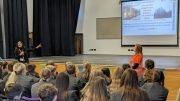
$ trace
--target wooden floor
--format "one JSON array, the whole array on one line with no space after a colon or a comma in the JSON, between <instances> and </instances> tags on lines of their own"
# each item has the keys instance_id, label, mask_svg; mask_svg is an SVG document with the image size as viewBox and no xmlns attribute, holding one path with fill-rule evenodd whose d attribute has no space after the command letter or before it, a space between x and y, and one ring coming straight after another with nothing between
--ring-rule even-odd
<instances>
[{"instance_id":1,"label":"wooden floor","mask_svg":"<svg viewBox=\"0 0 180 101\"><path fill-rule=\"evenodd\" d=\"M30 58L30 61L35 64L37 65L37 71L40 72L43 67L48 60L52 60L56 62L58 71L65 71L64 64L67 61L71 61L76 64L76 67L78 67L78 65L83 63L83 61L88 61L92 63L93 65L94 63L93 68L99 68L103 66L107 66L111 68L112 71L114 65L115 66L120 66L124 63L128 63L129 61L130 56L126 56L110 55L79 55L71 57L60 56L42 57ZM165 78L165 87L169 89L169 94L167 100L168 101L175 101L177 94L178 90L180 87L180 57L175 57L157 56L144 56L144 61L147 59L153 59L155 62L156 68L159 68L164 70ZM10 60L12 60L11 58Z\"/></svg>"}]
</instances>

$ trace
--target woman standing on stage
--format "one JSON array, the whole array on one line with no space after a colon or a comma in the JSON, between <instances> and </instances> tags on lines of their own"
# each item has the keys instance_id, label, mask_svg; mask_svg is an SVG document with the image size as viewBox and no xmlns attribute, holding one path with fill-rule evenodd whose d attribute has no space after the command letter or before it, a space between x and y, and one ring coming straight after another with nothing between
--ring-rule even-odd
<instances>
[{"instance_id":1,"label":"woman standing on stage","mask_svg":"<svg viewBox=\"0 0 180 101\"><path fill-rule=\"evenodd\" d=\"M20 62L24 63L29 62L28 55L27 56L27 51L22 42L23 41L18 41L15 48L15 59L16 59Z\"/></svg>"},{"instance_id":2,"label":"woman standing on stage","mask_svg":"<svg viewBox=\"0 0 180 101\"><path fill-rule=\"evenodd\" d=\"M143 57L142 46L138 44L136 44L134 48L134 54L130 59L130 65L132 69L135 69L138 75L141 75L143 71L142 65L143 61Z\"/></svg>"}]
</instances>

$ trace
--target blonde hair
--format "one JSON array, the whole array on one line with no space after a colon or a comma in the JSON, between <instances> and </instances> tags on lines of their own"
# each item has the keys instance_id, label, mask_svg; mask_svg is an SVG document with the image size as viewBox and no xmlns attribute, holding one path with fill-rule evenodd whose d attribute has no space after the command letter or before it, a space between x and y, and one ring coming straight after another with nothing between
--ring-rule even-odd
<instances>
[{"instance_id":1,"label":"blonde hair","mask_svg":"<svg viewBox=\"0 0 180 101\"><path fill-rule=\"evenodd\" d=\"M16 82L17 76L18 75L25 75L26 71L26 65L22 63L16 63L15 65L14 63L13 70L13 71L9 77L6 83L6 87L8 84L15 83Z\"/></svg>"},{"instance_id":2,"label":"blonde hair","mask_svg":"<svg viewBox=\"0 0 180 101\"><path fill-rule=\"evenodd\" d=\"M89 63L85 63L83 64L84 70L82 73L82 77L83 79L87 79L89 77L91 70L91 64Z\"/></svg>"},{"instance_id":3,"label":"blonde hair","mask_svg":"<svg viewBox=\"0 0 180 101\"><path fill-rule=\"evenodd\" d=\"M92 82L94 82L94 79L99 76L104 78L104 75L102 71L98 70L93 70L90 74L89 81L87 82L85 86L81 91L82 96L83 96L89 87Z\"/></svg>"},{"instance_id":4,"label":"blonde hair","mask_svg":"<svg viewBox=\"0 0 180 101\"><path fill-rule=\"evenodd\" d=\"M120 89L120 83L122 75L124 71L123 68L117 67L114 71L112 77L112 82L110 86L110 92L112 92L118 89L119 87Z\"/></svg>"},{"instance_id":5,"label":"blonde hair","mask_svg":"<svg viewBox=\"0 0 180 101\"><path fill-rule=\"evenodd\" d=\"M90 84L88 89L85 93L84 99L83 97L81 101L109 101L109 96L106 85L105 79L101 77L95 77L93 82Z\"/></svg>"}]
</instances>

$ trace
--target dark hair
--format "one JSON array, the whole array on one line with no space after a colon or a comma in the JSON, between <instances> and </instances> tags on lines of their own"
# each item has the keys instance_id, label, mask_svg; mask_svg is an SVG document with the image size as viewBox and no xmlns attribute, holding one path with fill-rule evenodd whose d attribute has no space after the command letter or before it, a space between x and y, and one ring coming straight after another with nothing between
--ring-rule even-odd
<instances>
[{"instance_id":1,"label":"dark hair","mask_svg":"<svg viewBox=\"0 0 180 101\"><path fill-rule=\"evenodd\" d=\"M8 66L8 70L12 72L13 72L13 69L14 63L9 63Z\"/></svg>"},{"instance_id":2,"label":"dark hair","mask_svg":"<svg viewBox=\"0 0 180 101\"><path fill-rule=\"evenodd\" d=\"M142 90L138 87L138 77L136 71L131 69L128 69L125 71L124 72L121 79L120 86L121 87L120 90L123 90L124 94L123 92L124 101L149 101L149 99L147 93Z\"/></svg>"},{"instance_id":3,"label":"dark hair","mask_svg":"<svg viewBox=\"0 0 180 101\"><path fill-rule=\"evenodd\" d=\"M102 68L102 70L103 74L110 78L111 77L109 68Z\"/></svg>"},{"instance_id":4,"label":"dark hair","mask_svg":"<svg viewBox=\"0 0 180 101\"><path fill-rule=\"evenodd\" d=\"M38 94L42 101L52 101L57 94L57 90L55 86L51 84L47 84L49 83L45 84L44 84L40 86L38 90Z\"/></svg>"},{"instance_id":5,"label":"dark hair","mask_svg":"<svg viewBox=\"0 0 180 101\"><path fill-rule=\"evenodd\" d=\"M147 59L145 62L145 67L148 69L153 69L154 67L154 61L150 59Z\"/></svg>"},{"instance_id":6,"label":"dark hair","mask_svg":"<svg viewBox=\"0 0 180 101\"><path fill-rule=\"evenodd\" d=\"M153 82L157 82L161 84L163 87L164 85L164 83L165 77L163 72L159 70L154 70L152 77L153 81Z\"/></svg>"},{"instance_id":7,"label":"dark hair","mask_svg":"<svg viewBox=\"0 0 180 101\"><path fill-rule=\"evenodd\" d=\"M129 64L123 64L122 66L123 70L125 70L131 67L130 66Z\"/></svg>"},{"instance_id":8,"label":"dark hair","mask_svg":"<svg viewBox=\"0 0 180 101\"><path fill-rule=\"evenodd\" d=\"M36 65L32 64L28 64L27 68L27 72L31 73L35 72Z\"/></svg>"},{"instance_id":9,"label":"dark hair","mask_svg":"<svg viewBox=\"0 0 180 101\"><path fill-rule=\"evenodd\" d=\"M14 49L19 49L24 50L25 49L24 45L22 41L18 41L16 44L16 48ZM18 46L18 42L22 43L22 48L19 48Z\"/></svg>"},{"instance_id":10,"label":"dark hair","mask_svg":"<svg viewBox=\"0 0 180 101\"><path fill-rule=\"evenodd\" d=\"M67 93L69 86L69 77L66 73L62 72L60 73L59 73L56 79L56 86L58 90L58 96L57 101L67 101L67 95L68 97Z\"/></svg>"},{"instance_id":11,"label":"dark hair","mask_svg":"<svg viewBox=\"0 0 180 101\"><path fill-rule=\"evenodd\" d=\"M17 96L21 95L19 94L23 92L23 87L19 84L12 83L8 84L5 88L5 94L7 95L8 99L12 99L16 96Z\"/></svg>"},{"instance_id":12,"label":"dark hair","mask_svg":"<svg viewBox=\"0 0 180 101\"><path fill-rule=\"evenodd\" d=\"M0 69L0 79L4 78L3 77L3 72L1 67Z\"/></svg>"},{"instance_id":13,"label":"dark hair","mask_svg":"<svg viewBox=\"0 0 180 101\"><path fill-rule=\"evenodd\" d=\"M72 65L67 65L66 69L67 73L71 75L71 74L75 74L75 65L71 64Z\"/></svg>"}]
</instances>

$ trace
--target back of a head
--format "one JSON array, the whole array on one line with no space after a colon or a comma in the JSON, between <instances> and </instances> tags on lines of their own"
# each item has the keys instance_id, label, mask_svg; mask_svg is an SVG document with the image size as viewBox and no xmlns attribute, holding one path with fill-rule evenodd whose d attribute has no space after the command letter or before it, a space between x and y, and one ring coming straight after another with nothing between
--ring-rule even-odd
<instances>
[{"instance_id":1,"label":"back of a head","mask_svg":"<svg viewBox=\"0 0 180 101\"><path fill-rule=\"evenodd\" d=\"M58 89L67 90L69 86L69 77L66 73L62 72L60 73L59 73L56 79L56 86ZM63 82L62 83L62 81L63 81Z\"/></svg>"},{"instance_id":2,"label":"back of a head","mask_svg":"<svg viewBox=\"0 0 180 101\"><path fill-rule=\"evenodd\" d=\"M49 69L45 68L43 70L42 68L41 74L41 78L44 80L48 80L46 79L50 78L50 74L51 74Z\"/></svg>"},{"instance_id":3,"label":"back of a head","mask_svg":"<svg viewBox=\"0 0 180 101\"><path fill-rule=\"evenodd\" d=\"M14 63L9 63L8 66L8 70L11 72L13 72L13 69Z\"/></svg>"},{"instance_id":4,"label":"back of a head","mask_svg":"<svg viewBox=\"0 0 180 101\"><path fill-rule=\"evenodd\" d=\"M97 77L93 80L95 81L90 84L88 89L86 93L87 99L88 101L92 100L90 101L108 101L109 96L108 93L106 85L105 79L99 76L100 77Z\"/></svg>"},{"instance_id":5,"label":"back of a head","mask_svg":"<svg viewBox=\"0 0 180 101\"><path fill-rule=\"evenodd\" d=\"M121 88L119 89L121 93L122 91L123 93L123 100L126 101L149 101L149 98L146 92L142 90L138 87L138 77L136 71L131 69L128 69L123 73L120 85Z\"/></svg>"},{"instance_id":6,"label":"back of a head","mask_svg":"<svg viewBox=\"0 0 180 101\"><path fill-rule=\"evenodd\" d=\"M11 83L15 83L17 78L17 75L25 75L26 69L26 65L22 63L16 63L15 65L14 63L13 70L13 71L9 77L6 83L6 86Z\"/></svg>"},{"instance_id":7,"label":"back of a head","mask_svg":"<svg viewBox=\"0 0 180 101\"><path fill-rule=\"evenodd\" d=\"M122 67L124 71L129 68L130 68L130 65L128 64L123 64Z\"/></svg>"},{"instance_id":8,"label":"back of a head","mask_svg":"<svg viewBox=\"0 0 180 101\"><path fill-rule=\"evenodd\" d=\"M145 72L144 70L143 79L145 83L148 82L152 82L153 81L152 78L153 73L154 69L146 69Z\"/></svg>"},{"instance_id":9,"label":"back of a head","mask_svg":"<svg viewBox=\"0 0 180 101\"><path fill-rule=\"evenodd\" d=\"M27 69L28 72L31 73L35 72L36 65L32 64L28 64Z\"/></svg>"},{"instance_id":10,"label":"back of a head","mask_svg":"<svg viewBox=\"0 0 180 101\"><path fill-rule=\"evenodd\" d=\"M50 65L55 66L55 65L54 61L50 60L49 60L46 65Z\"/></svg>"},{"instance_id":11,"label":"back of a head","mask_svg":"<svg viewBox=\"0 0 180 101\"><path fill-rule=\"evenodd\" d=\"M143 52L143 50L142 46L139 44L137 44L135 45L136 49L136 53L139 54L143 54L142 50Z\"/></svg>"},{"instance_id":12,"label":"back of a head","mask_svg":"<svg viewBox=\"0 0 180 101\"><path fill-rule=\"evenodd\" d=\"M163 72L159 70L154 70L153 73L152 78L153 82L163 83L161 84L164 85L164 81L165 77Z\"/></svg>"},{"instance_id":13,"label":"back of a head","mask_svg":"<svg viewBox=\"0 0 180 101\"><path fill-rule=\"evenodd\" d=\"M111 77L109 68L102 68L102 70L103 74L110 78Z\"/></svg>"},{"instance_id":14,"label":"back of a head","mask_svg":"<svg viewBox=\"0 0 180 101\"><path fill-rule=\"evenodd\" d=\"M150 59L147 59L145 62L145 67L148 69L154 69L155 63L154 65L154 61Z\"/></svg>"},{"instance_id":15,"label":"back of a head","mask_svg":"<svg viewBox=\"0 0 180 101\"><path fill-rule=\"evenodd\" d=\"M66 73L62 72L60 73L59 73L56 79L56 87L58 90L58 99L57 97L58 101L65 101L66 98L67 100L67 93L69 86L69 77Z\"/></svg>"},{"instance_id":16,"label":"back of a head","mask_svg":"<svg viewBox=\"0 0 180 101\"><path fill-rule=\"evenodd\" d=\"M14 63L13 70L16 74L21 74L26 72L26 65L22 63L16 63L15 65Z\"/></svg>"},{"instance_id":17,"label":"back of a head","mask_svg":"<svg viewBox=\"0 0 180 101\"><path fill-rule=\"evenodd\" d=\"M71 64L68 64L66 67L66 69L67 73L71 75L74 74L75 74L75 65Z\"/></svg>"},{"instance_id":18,"label":"back of a head","mask_svg":"<svg viewBox=\"0 0 180 101\"><path fill-rule=\"evenodd\" d=\"M94 70L90 73L90 77L88 82L93 82L94 79L99 76L104 78L104 75L102 71L98 70Z\"/></svg>"},{"instance_id":19,"label":"back of a head","mask_svg":"<svg viewBox=\"0 0 180 101\"><path fill-rule=\"evenodd\" d=\"M57 70L56 69L53 65L47 65L45 68L49 69L50 72L53 73Z\"/></svg>"},{"instance_id":20,"label":"back of a head","mask_svg":"<svg viewBox=\"0 0 180 101\"><path fill-rule=\"evenodd\" d=\"M137 89L138 87L138 77L136 71L131 69L128 69L124 71L122 76L121 79L120 87L125 87L126 90L126 88L131 89Z\"/></svg>"},{"instance_id":21,"label":"back of a head","mask_svg":"<svg viewBox=\"0 0 180 101\"><path fill-rule=\"evenodd\" d=\"M89 63L84 63L83 65L84 69L82 73L82 77L83 79L87 79L89 77L91 70L91 64Z\"/></svg>"},{"instance_id":22,"label":"back of a head","mask_svg":"<svg viewBox=\"0 0 180 101\"><path fill-rule=\"evenodd\" d=\"M44 84L40 86L38 90L38 94L39 96L42 101L55 101L57 100L53 100L56 98L58 90L57 92L57 90L55 86L51 84Z\"/></svg>"},{"instance_id":23,"label":"back of a head","mask_svg":"<svg viewBox=\"0 0 180 101\"><path fill-rule=\"evenodd\" d=\"M8 84L5 88L5 93L8 99L13 99L17 96L21 96L20 95L23 91L23 87L21 85L13 83Z\"/></svg>"},{"instance_id":24,"label":"back of a head","mask_svg":"<svg viewBox=\"0 0 180 101\"><path fill-rule=\"evenodd\" d=\"M113 73L112 79L121 79L122 75L124 71L124 69L119 67L115 68L115 69Z\"/></svg>"}]
</instances>

